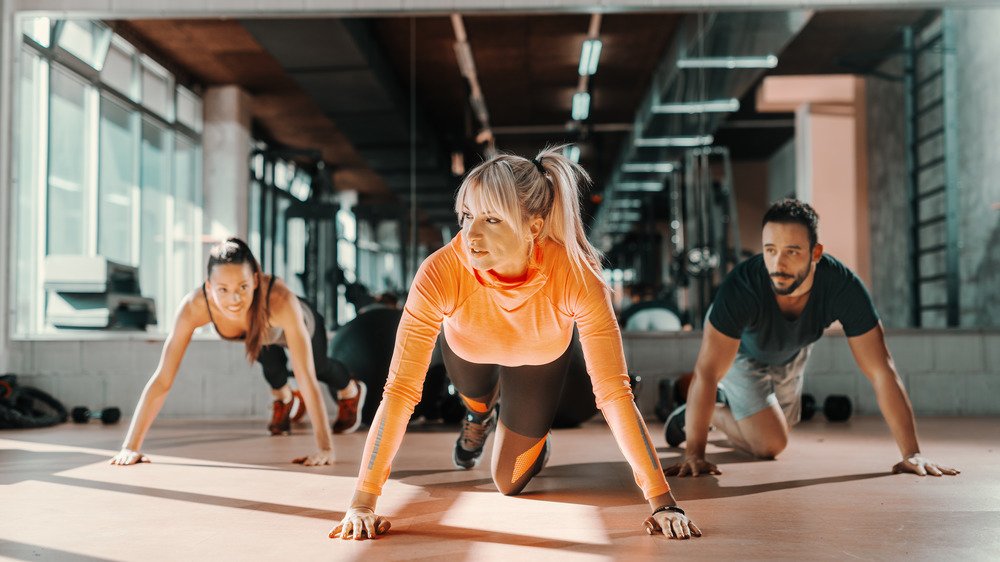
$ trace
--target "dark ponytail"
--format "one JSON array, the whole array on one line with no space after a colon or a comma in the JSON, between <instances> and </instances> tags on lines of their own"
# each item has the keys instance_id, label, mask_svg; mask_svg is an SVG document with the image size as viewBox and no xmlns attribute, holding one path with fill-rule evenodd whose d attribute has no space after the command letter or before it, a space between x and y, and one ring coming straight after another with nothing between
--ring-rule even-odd
<instances>
[{"instance_id":1,"label":"dark ponytail","mask_svg":"<svg viewBox=\"0 0 1000 562\"><path fill-rule=\"evenodd\" d=\"M246 356L251 363L256 360L261 350L266 332L269 328L268 313L266 309L263 278L260 266L247 244L239 238L230 237L226 241L213 246L209 252L209 258L207 266L207 274L210 278L213 269L216 265L227 264L249 264L254 275L255 285L252 302L249 311L249 325L245 341Z\"/></svg>"}]
</instances>

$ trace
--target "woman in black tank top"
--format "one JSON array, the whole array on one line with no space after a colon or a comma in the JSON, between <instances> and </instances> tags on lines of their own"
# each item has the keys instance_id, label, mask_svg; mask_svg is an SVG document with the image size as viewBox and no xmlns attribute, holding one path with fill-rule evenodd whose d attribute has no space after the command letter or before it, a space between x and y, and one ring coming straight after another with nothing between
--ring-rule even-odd
<instances>
[{"instance_id":1,"label":"woman in black tank top","mask_svg":"<svg viewBox=\"0 0 1000 562\"><path fill-rule=\"evenodd\" d=\"M258 263L245 243L237 238L231 238L211 249L207 269L207 281L184 298L175 317L174 324L165 342L159 363L141 395L121 450L110 462L117 465L128 465L149 460L139 452L143 440L169 392L194 331L211 323L222 339L243 341L248 360L260 362L275 395L274 414L269 429L272 434L288 433L294 396L287 382L288 372L286 349L290 352L292 368L299 390L300 412L309 411L318 448L311 454L297 458L293 462L312 466L328 464L332 453L332 436L325 405L317 381L324 380L338 399L340 418L354 413L354 418L359 420L358 409L364 398L364 388L351 379L345 367L330 361L326 356L326 333L322 317L299 299L279 280L262 274ZM352 430L358 426L354 420Z\"/></svg>"}]
</instances>

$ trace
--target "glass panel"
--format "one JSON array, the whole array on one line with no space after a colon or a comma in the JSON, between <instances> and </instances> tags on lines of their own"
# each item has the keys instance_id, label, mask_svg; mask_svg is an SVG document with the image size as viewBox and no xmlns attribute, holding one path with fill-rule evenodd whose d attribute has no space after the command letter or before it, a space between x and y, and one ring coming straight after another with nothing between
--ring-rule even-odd
<instances>
[{"instance_id":1,"label":"glass panel","mask_svg":"<svg viewBox=\"0 0 1000 562\"><path fill-rule=\"evenodd\" d=\"M144 66L142 72L142 105L157 113L163 117L168 119L170 118L171 94L172 90L168 79Z\"/></svg>"},{"instance_id":2,"label":"glass panel","mask_svg":"<svg viewBox=\"0 0 1000 562\"><path fill-rule=\"evenodd\" d=\"M185 88L177 87L177 104L176 109L177 117L177 121L197 132L201 132L202 128L202 108L200 99L194 94Z\"/></svg>"},{"instance_id":3,"label":"glass panel","mask_svg":"<svg viewBox=\"0 0 1000 562\"><path fill-rule=\"evenodd\" d=\"M38 278L39 265L41 260L37 230L38 224L37 217L42 191L38 187L44 171L46 153L40 145L44 115L44 83L46 63L26 48L22 53L22 63L20 67L18 106L15 114L18 121L18 133L15 137L17 190L14 197L16 211L14 215L16 238L16 273L15 319L14 332L23 335L31 332L41 317L36 309L41 301L41 284Z\"/></svg>"},{"instance_id":4,"label":"glass panel","mask_svg":"<svg viewBox=\"0 0 1000 562\"><path fill-rule=\"evenodd\" d=\"M134 58L130 52L124 49L116 40L110 48L103 68L101 72L101 81L131 99L137 100L136 91L133 75Z\"/></svg>"},{"instance_id":5,"label":"glass panel","mask_svg":"<svg viewBox=\"0 0 1000 562\"><path fill-rule=\"evenodd\" d=\"M302 274L305 270L305 260L307 236L305 220L299 218L293 218L286 221L288 254L288 266L284 280L294 293L305 296L305 289L302 283Z\"/></svg>"},{"instance_id":6,"label":"glass panel","mask_svg":"<svg viewBox=\"0 0 1000 562\"><path fill-rule=\"evenodd\" d=\"M249 208L249 239L247 242L253 253L259 260L262 255L262 227L260 218L261 198L261 184L255 180L251 180L250 185Z\"/></svg>"},{"instance_id":7,"label":"glass panel","mask_svg":"<svg viewBox=\"0 0 1000 562\"><path fill-rule=\"evenodd\" d=\"M167 180L167 133L160 127L143 119L142 126L141 157L141 231L140 284L143 295L153 297L156 301L158 318L171 318L174 311L165 309L166 303L166 259L167 249L166 238L169 207L169 192Z\"/></svg>"},{"instance_id":8,"label":"glass panel","mask_svg":"<svg viewBox=\"0 0 1000 562\"><path fill-rule=\"evenodd\" d=\"M65 20L59 35L58 45L95 69L100 69L104 58L108 37L110 30L97 22L91 21Z\"/></svg>"},{"instance_id":9,"label":"glass panel","mask_svg":"<svg viewBox=\"0 0 1000 562\"><path fill-rule=\"evenodd\" d=\"M276 234L274 242L275 254L271 270L273 274L284 279L288 277L288 261L286 253L287 225L283 219L287 210L290 205L290 201L285 197L279 196L277 199L277 223ZM290 252L295 250L289 248Z\"/></svg>"},{"instance_id":10,"label":"glass panel","mask_svg":"<svg viewBox=\"0 0 1000 562\"><path fill-rule=\"evenodd\" d=\"M137 168L137 152L135 142L135 132L138 118L133 112L103 96L101 102L100 132L98 236L98 253L118 263L132 264L132 219L138 187Z\"/></svg>"},{"instance_id":11,"label":"glass panel","mask_svg":"<svg viewBox=\"0 0 1000 562\"><path fill-rule=\"evenodd\" d=\"M85 194L86 168L86 132L87 128L86 109L86 86L60 67L52 67L50 93L49 165L48 187L47 254L81 254L85 253L88 231L85 216L87 201Z\"/></svg>"},{"instance_id":12,"label":"glass panel","mask_svg":"<svg viewBox=\"0 0 1000 562\"><path fill-rule=\"evenodd\" d=\"M51 22L49 18L45 17L34 17L32 18L25 18L22 23L22 29L23 33L44 47L49 47L51 39Z\"/></svg>"},{"instance_id":13,"label":"glass panel","mask_svg":"<svg viewBox=\"0 0 1000 562\"><path fill-rule=\"evenodd\" d=\"M196 212L199 207L198 149L190 140L178 137L175 144L174 167L174 218L172 226L173 253L170 271L170 300L165 304L171 312L177 307L187 292L197 285L200 266L197 262L196 250L199 237Z\"/></svg>"}]
</instances>

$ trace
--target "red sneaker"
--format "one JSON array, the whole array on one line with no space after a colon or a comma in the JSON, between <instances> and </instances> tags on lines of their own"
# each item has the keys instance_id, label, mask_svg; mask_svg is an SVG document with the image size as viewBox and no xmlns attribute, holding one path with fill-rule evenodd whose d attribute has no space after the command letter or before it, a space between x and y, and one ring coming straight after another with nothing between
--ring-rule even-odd
<instances>
[{"instance_id":1,"label":"red sneaker","mask_svg":"<svg viewBox=\"0 0 1000 562\"><path fill-rule=\"evenodd\" d=\"M291 402L285 403L280 400L274 400L272 407L272 417L268 426L268 430L272 436L285 434L286 435L290 433L291 423L290 415L294 401L294 397Z\"/></svg>"},{"instance_id":2,"label":"red sneaker","mask_svg":"<svg viewBox=\"0 0 1000 562\"><path fill-rule=\"evenodd\" d=\"M366 395L367 388L364 382L353 379L357 386L358 392L353 398L337 399L338 413L337 418L333 425L333 430L334 434L350 433L355 431L361 424L360 408L363 406Z\"/></svg>"},{"instance_id":3,"label":"red sneaker","mask_svg":"<svg viewBox=\"0 0 1000 562\"><path fill-rule=\"evenodd\" d=\"M306 406L301 393L297 390L293 390L292 393L293 399L292 401L293 407L291 411L291 423L298 423L304 416L306 412Z\"/></svg>"}]
</instances>

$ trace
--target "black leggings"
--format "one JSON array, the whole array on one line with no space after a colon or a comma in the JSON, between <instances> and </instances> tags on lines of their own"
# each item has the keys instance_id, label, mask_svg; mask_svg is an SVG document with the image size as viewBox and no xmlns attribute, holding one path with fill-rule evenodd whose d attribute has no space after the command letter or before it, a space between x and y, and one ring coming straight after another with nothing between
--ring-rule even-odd
<instances>
[{"instance_id":1,"label":"black leggings","mask_svg":"<svg viewBox=\"0 0 1000 562\"><path fill-rule=\"evenodd\" d=\"M533 476L540 470L543 459L539 452L550 429L559 404L572 350L572 345L557 359L547 364L512 367L471 363L457 356L450 348L442 334L440 339L443 360L451 382L466 401L490 407L498 400L502 403L499 425L493 453L492 468L494 482L502 493L512 495L519 493ZM523 466L523 458L535 459L529 469Z\"/></svg>"},{"instance_id":2,"label":"black leggings","mask_svg":"<svg viewBox=\"0 0 1000 562\"><path fill-rule=\"evenodd\" d=\"M325 319L307 302L306 306L315 318L315 328L311 340L311 344L315 371L318 380L326 383L335 397L336 391L346 388L350 381L350 374L346 366L339 361L327 357L328 341L325 326ZM291 373L288 368L288 358L284 345L267 345L262 347L257 360L262 366L265 379L274 390L284 387Z\"/></svg>"}]
</instances>

